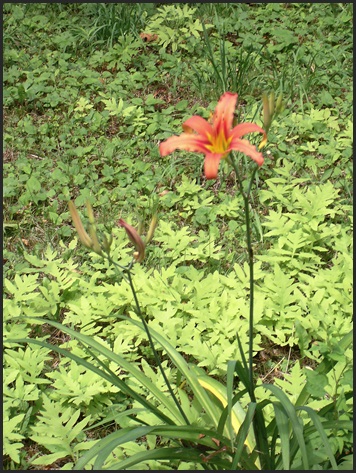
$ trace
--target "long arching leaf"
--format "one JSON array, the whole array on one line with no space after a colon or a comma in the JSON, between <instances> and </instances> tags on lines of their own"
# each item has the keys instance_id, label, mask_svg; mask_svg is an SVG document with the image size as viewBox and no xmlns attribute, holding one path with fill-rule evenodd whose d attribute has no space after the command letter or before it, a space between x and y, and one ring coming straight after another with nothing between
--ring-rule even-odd
<instances>
[{"instance_id":1,"label":"long arching leaf","mask_svg":"<svg viewBox=\"0 0 356 473\"><path fill-rule=\"evenodd\" d=\"M86 360L74 354L67 350L40 340L30 339L7 339L7 343L18 343L35 344L57 352L66 357L87 368L100 376L119 388L123 392L134 399L155 415L161 420L169 424L175 424L172 420L163 413L155 406L138 394L123 381L118 378L117 376L113 377Z\"/></svg>"},{"instance_id":2,"label":"long arching leaf","mask_svg":"<svg viewBox=\"0 0 356 473\"><path fill-rule=\"evenodd\" d=\"M213 430L204 429L199 427L190 425L184 426L176 426L158 425L156 426L148 426L130 427L118 430L108 435L104 438L100 440L84 454L78 461L75 466L75 470L82 470L92 459L96 457L94 469L101 469L108 456L114 449L123 444L130 441L135 441L146 435L150 434L169 439L183 439L187 442L191 442L194 444L206 445L209 449L215 449L216 445L211 439L213 438L225 444L226 439L218 434ZM181 449L185 448L181 445Z\"/></svg>"},{"instance_id":3,"label":"long arching leaf","mask_svg":"<svg viewBox=\"0 0 356 473\"><path fill-rule=\"evenodd\" d=\"M307 412L312 421L322 440L333 470L338 470L337 464L328 439L326 434L325 429L319 418L317 413L314 410L307 406L299 406L296 410L303 410Z\"/></svg>"},{"instance_id":4,"label":"long arching leaf","mask_svg":"<svg viewBox=\"0 0 356 473\"><path fill-rule=\"evenodd\" d=\"M301 423L301 419L299 419L296 413L296 409L283 391L274 385L266 384L262 384L262 387L271 391L280 402L284 409L291 423L291 427L293 431L299 446L301 454L303 467L304 469L309 470L309 462L306 447L303 431L303 427Z\"/></svg>"},{"instance_id":5,"label":"long arching leaf","mask_svg":"<svg viewBox=\"0 0 356 473\"><path fill-rule=\"evenodd\" d=\"M113 352L91 337L76 331L60 323L50 320L46 320L47 323L70 335L81 342L85 346L87 346L95 350L102 355L108 360L112 361L135 377L139 383L153 394L161 405L166 407L167 409L179 424L185 424L184 420L171 399L163 393L161 391L149 378L131 363L121 356ZM31 339L21 339L22 343L31 343L44 344L47 342L38 341ZM43 320L42 318L34 317L27 317L42 324ZM13 339L11 340L7 340L8 343L19 343L20 339ZM56 350L56 347L48 344L41 346L46 346ZM79 363L83 364L82 360L78 356L76 360ZM103 371L99 370L98 373L102 376ZM66 350L65 356L69 356ZM169 423L175 423L171 419ZM166 421L169 419L166 416ZM133 391L131 390L131 396Z\"/></svg>"}]
</instances>

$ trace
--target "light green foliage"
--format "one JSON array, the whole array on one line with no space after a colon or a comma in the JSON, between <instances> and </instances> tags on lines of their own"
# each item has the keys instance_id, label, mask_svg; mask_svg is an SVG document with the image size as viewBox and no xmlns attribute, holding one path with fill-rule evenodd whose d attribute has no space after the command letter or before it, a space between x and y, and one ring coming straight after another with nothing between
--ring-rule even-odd
<instances>
[{"instance_id":1,"label":"light green foliage","mask_svg":"<svg viewBox=\"0 0 356 473\"><path fill-rule=\"evenodd\" d=\"M49 453L31 461L32 465L47 465L51 464L58 459L69 456L75 460L79 451L89 448L89 443L85 441L86 437L83 430L87 425L90 420L90 415L79 422L80 410L75 410L69 407L65 409L59 404L53 402L45 396L43 398L43 406L40 419L32 429L32 434L30 438L50 452Z\"/></svg>"},{"instance_id":2,"label":"light green foliage","mask_svg":"<svg viewBox=\"0 0 356 473\"><path fill-rule=\"evenodd\" d=\"M173 53L178 49L189 50L189 43L193 37L199 41L202 30L202 26L199 19L194 19L196 10L187 4L182 5L177 4L173 5L166 5L158 7L158 12L149 19L146 27L146 31L151 34L158 34L157 42L161 45L164 50L169 47Z\"/></svg>"},{"instance_id":3,"label":"light green foliage","mask_svg":"<svg viewBox=\"0 0 356 473\"><path fill-rule=\"evenodd\" d=\"M3 451L5 455L9 455L12 460L17 463L21 462L23 445L21 441L26 439L29 433L28 429L31 422L33 422L33 416L37 408L37 403L42 396L41 392L46 385L51 383L43 377L43 373L46 367L46 362L52 358L49 355L48 350L40 347L31 347L29 346L24 349L20 348L16 350L10 349L6 349L4 353L4 367L3 376L4 380L3 395L4 435L4 440ZM21 328L19 334L21 337Z\"/></svg>"},{"instance_id":4,"label":"light green foliage","mask_svg":"<svg viewBox=\"0 0 356 473\"><path fill-rule=\"evenodd\" d=\"M71 367L65 366L54 372L45 374L52 380L51 384L55 390L51 398L61 403L81 407L82 411L97 413L102 410L104 406L112 404L110 393L116 393L118 390L100 377L96 376L91 372L71 362Z\"/></svg>"},{"instance_id":5,"label":"light green foliage","mask_svg":"<svg viewBox=\"0 0 356 473\"><path fill-rule=\"evenodd\" d=\"M46 350L39 348L34 348L28 347L24 351L23 349L13 350L6 350L4 360L11 370L16 370L20 375L24 382L32 384L43 384L48 382L39 376L43 371L45 362L51 359Z\"/></svg>"},{"instance_id":6,"label":"light green foliage","mask_svg":"<svg viewBox=\"0 0 356 473\"><path fill-rule=\"evenodd\" d=\"M97 255L85 251L76 238L66 202L73 198L86 226L85 201L90 199L101 232L114 234L111 255L116 263L127 265L134 249L117 223L120 216L136 227L141 219L147 229L152 213L152 200L157 201L159 223L142 265L134 266L133 277L141 308L149 327L165 337L185 359L225 385L227 362L241 358L236 337L240 338L243 351L247 356L249 283L242 196L235 192L234 175L225 160L220 164L218 181L205 181L202 155L180 152L161 158L157 144L170 136L181 134L183 121L195 114L207 119L223 89L239 93L236 120L262 124L261 93L282 92L285 109L270 128L263 164L252 187L251 210L255 289L254 364L259 385L268 376L294 402L306 388L308 406L319 412L322 421L334 423L326 432L340 468L352 469L349 456L341 457L351 446L351 430L336 425L352 418L352 349L340 350L339 340L352 329L352 151L353 137L352 100L352 4L285 3L129 4L4 4L4 66L3 70L4 136L4 452L6 469L40 467L71 469L96 440L138 425L128 412L152 426L158 421L153 414L96 373L51 350L34 344L8 343L6 339L31 339L54 344L89 363L101 363L158 406L154 396L126 370L99 354L97 361L78 340L50 327L45 321L58 321L81 332L129 362L163 393L168 393L143 330L122 316L138 321L130 285ZM143 454L136 466L143 469L202 469L202 464L189 458L177 461L170 458L146 460L144 456L179 443L155 434L140 435L114 448L103 463L107 469L132 455ZM190 421L201 429L210 423L180 372L157 343L164 369ZM330 469L319 436L309 431L307 449L315 468ZM271 400L271 393L258 387L259 401ZM319 373L320 362L337 363L327 371ZM274 419L274 408L268 404L264 409L268 420ZM143 41L140 32L158 36L153 41ZM308 428L311 424L306 411L298 413ZM217 450L215 443L198 455ZM29 318L35 316L44 322L33 324ZM301 466L302 458L297 456L294 465ZM247 410L247 395L240 400ZM240 158L241 170L248 159ZM267 352L265 362L258 355ZM86 463L92 469L95 458ZM277 442L276 457L282 446Z\"/></svg>"},{"instance_id":7,"label":"light green foliage","mask_svg":"<svg viewBox=\"0 0 356 473\"><path fill-rule=\"evenodd\" d=\"M228 278L215 272L205 276L190 266L183 266L179 263L189 260L190 245L188 240L184 246L185 251L184 258L177 257L175 253L169 257L172 263L169 270L147 272L138 267L135 272L135 283L138 289L138 294L142 308L152 320L152 327L158 326L165 331L170 338L176 341L176 346L195 357L200 353L201 365L219 371L224 369L227 359L236 357L238 353L236 342L236 332L238 331L245 347L247 342L247 323L246 319L247 301L243 283L238 283L232 273ZM64 321L82 327L83 333L96 334L114 343L118 352L129 353L132 348L131 337L141 337L136 339L136 347L142 338L142 334L138 334L130 325L115 321L114 310L125 314L133 310L133 297L127 284L97 286L96 282L101 273L94 273L88 281L81 283L82 295L76 292L76 298L67 298L61 305L65 313ZM173 242L169 239L162 239L162 249L164 254L168 254ZM57 274L58 267L52 262L48 268L41 267L41 271ZM94 326L106 317L109 325L100 329ZM61 385L57 378L60 374L53 373L48 375L57 379L56 387ZM76 397L70 394L71 390L69 385L65 389L68 396ZM86 385L85 377L81 376L81 381ZM201 249L203 260L207 257ZM42 297L48 299L48 294L44 293ZM172 315L167 319L167 311ZM182 235L178 234L182 243ZM221 345L226 348L221 351ZM122 346L118 343L121 338ZM206 245L203 240L204 250ZM74 380L78 377L73 375ZM89 399L91 394L87 393Z\"/></svg>"},{"instance_id":8,"label":"light green foliage","mask_svg":"<svg viewBox=\"0 0 356 473\"><path fill-rule=\"evenodd\" d=\"M346 334L351 327L351 292L352 286L351 241L346 235L342 225L338 219L343 213L338 190L329 182L313 187L302 187L299 179L290 179L290 184L286 186L283 177L266 180L268 189L260 192L261 201L268 204L273 208L262 225L269 230L264 235L265 240L273 238L273 243L265 254L255 255L257 259L271 265L273 272L267 275L261 288L263 292L270 294L270 304L265 308L267 317L275 329L275 342L295 344L295 336L299 336L301 349L306 349L305 341L311 337L317 339L322 336L324 340L332 339L338 334ZM288 339L281 338L280 326L290 327ZM308 336L302 340L303 334L301 327L308 332ZM292 164L288 164L284 170L292 170ZM339 253L340 244L344 251ZM300 325L296 326L295 321L299 321ZM283 337L288 335L285 331Z\"/></svg>"},{"instance_id":9,"label":"light green foliage","mask_svg":"<svg viewBox=\"0 0 356 473\"><path fill-rule=\"evenodd\" d=\"M21 427L22 421L26 414L20 414L11 418L5 413L3 419L3 434L4 438L3 451L4 455L8 455L15 463L20 463L20 453L23 446L22 442L17 441L22 440L26 437L18 432L22 431Z\"/></svg>"},{"instance_id":10,"label":"light green foliage","mask_svg":"<svg viewBox=\"0 0 356 473\"><path fill-rule=\"evenodd\" d=\"M221 251L221 245L217 244L216 239L203 231L200 231L198 236L192 233L189 227L183 227L179 229L174 228L174 224L166 223L162 222L160 228L160 232L157 232L156 240L163 243L165 247L164 257L170 260L176 264L187 263L190 261L206 261L209 259L220 259L222 255Z\"/></svg>"}]
</instances>

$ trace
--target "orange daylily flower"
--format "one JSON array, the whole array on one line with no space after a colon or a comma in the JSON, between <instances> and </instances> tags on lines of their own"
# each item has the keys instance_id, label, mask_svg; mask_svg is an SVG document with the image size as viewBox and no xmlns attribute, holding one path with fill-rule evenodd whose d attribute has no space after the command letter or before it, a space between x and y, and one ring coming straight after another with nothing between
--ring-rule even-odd
<instances>
[{"instance_id":1,"label":"orange daylily flower","mask_svg":"<svg viewBox=\"0 0 356 473\"><path fill-rule=\"evenodd\" d=\"M199 116L193 116L184 122L182 126L184 131L180 136L173 136L161 143L159 147L161 156L165 156L178 149L194 152L199 152L205 154L204 169L205 175L207 179L216 179L220 160L226 158L231 150L235 150L243 153L251 158L260 166L264 163L263 155L246 139L241 139L243 135L253 132L259 132L265 135L265 131L260 127L253 123L242 123L232 128L233 125L234 113L238 96L236 93L226 92L221 96L212 118L212 123Z\"/></svg>"}]
</instances>

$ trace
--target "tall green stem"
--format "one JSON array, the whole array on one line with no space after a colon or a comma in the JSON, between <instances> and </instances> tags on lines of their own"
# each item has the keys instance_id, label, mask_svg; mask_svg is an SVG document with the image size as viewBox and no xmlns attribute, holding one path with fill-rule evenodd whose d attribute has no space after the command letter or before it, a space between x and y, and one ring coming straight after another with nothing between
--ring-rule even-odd
<instances>
[{"instance_id":1,"label":"tall green stem","mask_svg":"<svg viewBox=\"0 0 356 473\"><path fill-rule=\"evenodd\" d=\"M248 366L249 384L248 389L251 401L256 403L255 390L255 386L253 374L253 349L254 321L254 278L253 251L251 241L250 211L249 204L249 199L252 185L258 166L256 165L252 172L246 193L243 187L243 182L237 165L233 156L230 160L235 172L240 191L244 201L244 205L246 229L246 237L248 254L249 272L249 299L250 303L249 308L249 353ZM256 447L261 459L261 470L270 469L271 465L269 454L269 450L267 438L267 434L262 410L258 405L253 420L253 424L256 441Z\"/></svg>"},{"instance_id":2,"label":"tall green stem","mask_svg":"<svg viewBox=\"0 0 356 473\"><path fill-rule=\"evenodd\" d=\"M249 376L249 389L250 397L252 402L256 402L254 391L255 386L253 376L253 333L254 323L253 325L254 317L254 276L253 251L251 241L251 234L249 206L249 198L252 185L258 166L255 167L252 173L247 192L244 191L242 180L234 158L232 158L231 162L235 172L240 191L244 201L244 205L246 229L246 237L248 254L249 272L249 298L250 302L249 309L249 354L248 358Z\"/></svg>"}]
</instances>

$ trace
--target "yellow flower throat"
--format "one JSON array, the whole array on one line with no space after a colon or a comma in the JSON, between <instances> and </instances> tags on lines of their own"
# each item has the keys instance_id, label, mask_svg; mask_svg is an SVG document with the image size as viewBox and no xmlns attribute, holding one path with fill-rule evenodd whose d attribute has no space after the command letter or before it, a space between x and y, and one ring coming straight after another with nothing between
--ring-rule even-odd
<instances>
[{"instance_id":1,"label":"yellow flower throat","mask_svg":"<svg viewBox=\"0 0 356 473\"><path fill-rule=\"evenodd\" d=\"M209 133L208 138L211 144L207 145L206 146L206 147L210 152L218 154L224 154L228 151L230 144L232 140L232 136L227 138L223 132L221 132L215 136L211 136Z\"/></svg>"}]
</instances>

